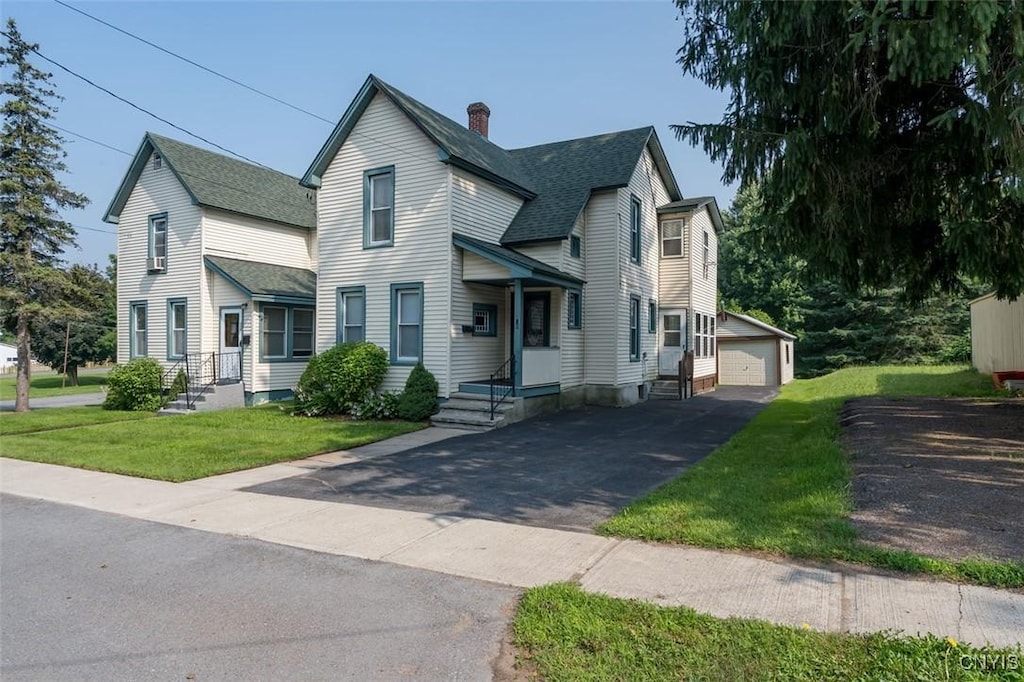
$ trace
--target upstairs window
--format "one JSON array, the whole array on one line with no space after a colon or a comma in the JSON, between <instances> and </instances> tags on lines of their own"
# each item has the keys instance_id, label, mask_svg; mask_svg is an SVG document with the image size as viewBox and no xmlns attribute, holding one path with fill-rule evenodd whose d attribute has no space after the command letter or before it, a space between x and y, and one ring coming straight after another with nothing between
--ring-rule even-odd
<instances>
[{"instance_id":1,"label":"upstairs window","mask_svg":"<svg viewBox=\"0 0 1024 682\"><path fill-rule=\"evenodd\" d=\"M576 258L581 258L581 242L580 237L575 235L570 235L570 256Z\"/></svg>"},{"instance_id":2,"label":"upstairs window","mask_svg":"<svg viewBox=\"0 0 1024 682\"><path fill-rule=\"evenodd\" d=\"M164 272L166 268L167 246L168 219L166 213L149 216L149 237L147 271L152 272Z\"/></svg>"},{"instance_id":3,"label":"upstairs window","mask_svg":"<svg viewBox=\"0 0 1024 682\"><path fill-rule=\"evenodd\" d=\"M364 248L370 248L394 245L394 196L395 192L394 181L394 166L366 171L364 175Z\"/></svg>"},{"instance_id":4,"label":"upstairs window","mask_svg":"<svg viewBox=\"0 0 1024 682\"><path fill-rule=\"evenodd\" d=\"M642 205L640 201L637 197L631 196L630 226L630 259L636 263L640 263L641 235L641 223Z\"/></svg>"},{"instance_id":5,"label":"upstairs window","mask_svg":"<svg viewBox=\"0 0 1024 682\"><path fill-rule=\"evenodd\" d=\"M678 219L676 220L669 220L662 223L662 257L668 258L675 257L681 257L683 254L683 220Z\"/></svg>"},{"instance_id":6,"label":"upstairs window","mask_svg":"<svg viewBox=\"0 0 1024 682\"><path fill-rule=\"evenodd\" d=\"M154 153L152 159L152 166L153 170L158 170L162 168L162 156L158 153Z\"/></svg>"},{"instance_id":7,"label":"upstairs window","mask_svg":"<svg viewBox=\"0 0 1024 682\"><path fill-rule=\"evenodd\" d=\"M703 277L707 280L709 272L709 236L706 230L703 233Z\"/></svg>"}]
</instances>

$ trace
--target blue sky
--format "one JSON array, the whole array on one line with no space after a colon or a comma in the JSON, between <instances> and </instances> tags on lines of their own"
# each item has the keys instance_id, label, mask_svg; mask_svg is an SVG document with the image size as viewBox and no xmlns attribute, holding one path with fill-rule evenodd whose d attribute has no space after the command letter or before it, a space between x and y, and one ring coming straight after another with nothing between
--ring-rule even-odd
<instances>
[{"instance_id":1,"label":"blue sky","mask_svg":"<svg viewBox=\"0 0 1024 682\"><path fill-rule=\"evenodd\" d=\"M668 127L671 123L719 121L727 96L683 76L674 58L682 36L672 2L502 3L194 2L68 3L204 65L336 122L370 72L462 124L467 104L481 99L491 107L490 138L498 144L511 148L654 124L685 196L713 194L725 210L736 189L720 184L721 170L700 151L676 140ZM270 167L300 177L330 133L332 126L246 91L114 31L49 0L26 2L4 0L1 13L15 18L26 41L40 43L40 52L166 119ZM115 249L114 226L101 221L131 158L67 134L68 186L93 200L86 209L64 214L79 230L79 248L67 252L68 261L103 264ZM133 154L147 129L195 144L199 142L37 59L37 66L53 72L57 90L64 98L55 124Z\"/></svg>"}]
</instances>

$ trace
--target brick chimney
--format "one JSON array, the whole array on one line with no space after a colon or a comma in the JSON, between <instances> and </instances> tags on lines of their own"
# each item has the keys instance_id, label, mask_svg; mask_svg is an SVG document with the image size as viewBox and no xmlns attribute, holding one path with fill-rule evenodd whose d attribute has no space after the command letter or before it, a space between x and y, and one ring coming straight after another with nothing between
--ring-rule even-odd
<instances>
[{"instance_id":1,"label":"brick chimney","mask_svg":"<svg viewBox=\"0 0 1024 682\"><path fill-rule=\"evenodd\" d=\"M468 119L468 128L486 138L488 137L488 125L490 110L484 102L476 102L471 104L467 107Z\"/></svg>"}]
</instances>

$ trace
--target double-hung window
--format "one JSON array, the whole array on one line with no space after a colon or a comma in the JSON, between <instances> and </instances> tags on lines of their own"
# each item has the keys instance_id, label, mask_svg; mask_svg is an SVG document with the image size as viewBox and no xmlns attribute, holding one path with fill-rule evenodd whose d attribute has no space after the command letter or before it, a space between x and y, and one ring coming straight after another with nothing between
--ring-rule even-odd
<instances>
[{"instance_id":1,"label":"double-hung window","mask_svg":"<svg viewBox=\"0 0 1024 682\"><path fill-rule=\"evenodd\" d=\"M337 292L337 342L361 342L365 340L365 287L355 287L339 288Z\"/></svg>"},{"instance_id":2,"label":"double-hung window","mask_svg":"<svg viewBox=\"0 0 1024 682\"><path fill-rule=\"evenodd\" d=\"M364 248L369 248L394 245L394 221L395 171L393 166L384 168L369 170L364 173Z\"/></svg>"},{"instance_id":3,"label":"double-hung window","mask_svg":"<svg viewBox=\"0 0 1024 682\"><path fill-rule=\"evenodd\" d=\"M648 333L657 333L657 303L653 300L649 300L648 307Z\"/></svg>"},{"instance_id":4,"label":"double-hung window","mask_svg":"<svg viewBox=\"0 0 1024 682\"><path fill-rule=\"evenodd\" d=\"M263 305L262 311L260 360L289 360L312 356L315 319L314 309L279 305Z\"/></svg>"},{"instance_id":5,"label":"double-hung window","mask_svg":"<svg viewBox=\"0 0 1024 682\"><path fill-rule=\"evenodd\" d=\"M683 254L683 230L684 222L681 218L674 220L667 220L662 223L662 257L681 257Z\"/></svg>"},{"instance_id":6,"label":"double-hung window","mask_svg":"<svg viewBox=\"0 0 1024 682\"><path fill-rule=\"evenodd\" d=\"M173 299L168 301L168 342L167 355L168 359L179 359L185 356L187 348L187 299Z\"/></svg>"},{"instance_id":7,"label":"double-hung window","mask_svg":"<svg viewBox=\"0 0 1024 682\"><path fill-rule=\"evenodd\" d=\"M148 342L147 329L147 304L144 302L130 303L130 358L141 358L147 356L147 346Z\"/></svg>"},{"instance_id":8,"label":"double-hung window","mask_svg":"<svg viewBox=\"0 0 1024 682\"><path fill-rule=\"evenodd\" d=\"M714 316L695 313L695 355L698 357L713 357L715 352L715 344L714 333L715 321Z\"/></svg>"},{"instance_id":9,"label":"double-hung window","mask_svg":"<svg viewBox=\"0 0 1024 682\"><path fill-rule=\"evenodd\" d=\"M168 218L166 213L149 216L149 237L147 271L152 272L164 272L166 269L167 247Z\"/></svg>"},{"instance_id":10,"label":"double-hung window","mask_svg":"<svg viewBox=\"0 0 1024 682\"><path fill-rule=\"evenodd\" d=\"M574 258L581 258L581 240L579 236L575 235L570 235L570 256Z\"/></svg>"},{"instance_id":11,"label":"double-hung window","mask_svg":"<svg viewBox=\"0 0 1024 682\"><path fill-rule=\"evenodd\" d=\"M630 361L640 361L640 356L641 341L640 326L641 304L639 296L630 295L630 302L629 331L629 355Z\"/></svg>"},{"instance_id":12,"label":"double-hung window","mask_svg":"<svg viewBox=\"0 0 1024 682\"><path fill-rule=\"evenodd\" d=\"M707 280L709 272L709 236L706 230L703 233L703 277Z\"/></svg>"},{"instance_id":13,"label":"double-hung window","mask_svg":"<svg viewBox=\"0 0 1024 682\"><path fill-rule=\"evenodd\" d=\"M641 225L642 205L640 200L635 196L631 196L630 225L630 259L636 263L640 263L641 245Z\"/></svg>"},{"instance_id":14,"label":"double-hung window","mask_svg":"<svg viewBox=\"0 0 1024 682\"><path fill-rule=\"evenodd\" d=\"M580 291L573 291L569 290L567 294L567 325L568 329L581 329L582 325L582 296Z\"/></svg>"},{"instance_id":15,"label":"double-hung window","mask_svg":"<svg viewBox=\"0 0 1024 682\"><path fill-rule=\"evenodd\" d=\"M423 286L421 282L412 284L391 284L391 364L414 364L422 360L423 320Z\"/></svg>"}]
</instances>

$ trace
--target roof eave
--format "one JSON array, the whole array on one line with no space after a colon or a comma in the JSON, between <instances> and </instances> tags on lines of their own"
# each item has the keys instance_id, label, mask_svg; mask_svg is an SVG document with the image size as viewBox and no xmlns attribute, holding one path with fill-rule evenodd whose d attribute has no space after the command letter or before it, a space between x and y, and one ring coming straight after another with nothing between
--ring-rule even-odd
<instances>
[{"instance_id":1,"label":"roof eave","mask_svg":"<svg viewBox=\"0 0 1024 682\"><path fill-rule=\"evenodd\" d=\"M791 341L796 341L796 336L790 333L756 319L747 315L727 310L722 310L722 314L726 320L730 316L735 317L747 323L785 339Z\"/></svg>"},{"instance_id":2,"label":"roof eave","mask_svg":"<svg viewBox=\"0 0 1024 682\"><path fill-rule=\"evenodd\" d=\"M366 80L348 107L300 181L301 185L308 188L316 189L320 187L323 174L338 151L353 130L356 123L380 88L376 84L376 78L371 74Z\"/></svg>"},{"instance_id":3,"label":"roof eave","mask_svg":"<svg viewBox=\"0 0 1024 682\"><path fill-rule=\"evenodd\" d=\"M206 266L219 275L239 290L250 298L252 298L254 293L229 274L215 262L211 260L209 256L204 256L204 262Z\"/></svg>"},{"instance_id":4,"label":"roof eave","mask_svg":"<svg viewBox=\"0 0 1024 682\"><path fill-rule=\"evenodd\" d=\"M439 144L439 160L450 165L474 174L486 180L527 200L536 199L536 193L476 165L460 157L451 155Z\"/></svg>"},{"instance_id":5,"label":"roof eave","mask_svg":"<svg viewBox=\"0 0 1024 682\"><path fill-rule=\"evenodd\" d=\"M586 282L565 273L561 274L543 271L511 260L504 256L489 249L484 248L456 233L453 236L453 243L456 247L461 248L509 269L512 278L529 278L569 289L576 289L582 286Z\"/></svg>"}]
</instances>

